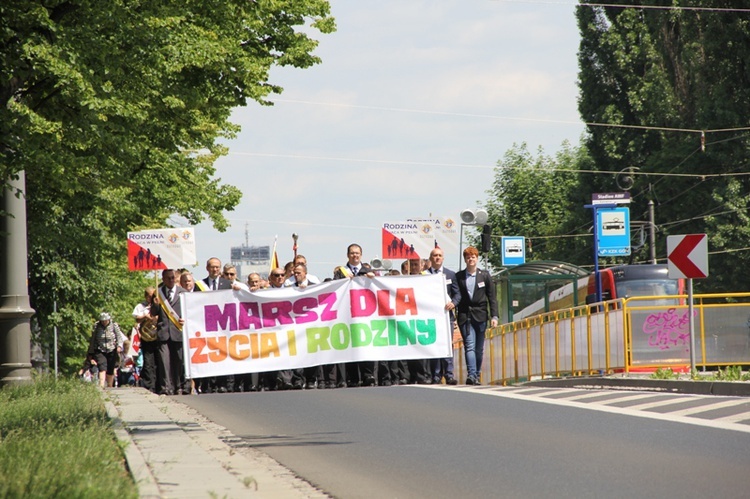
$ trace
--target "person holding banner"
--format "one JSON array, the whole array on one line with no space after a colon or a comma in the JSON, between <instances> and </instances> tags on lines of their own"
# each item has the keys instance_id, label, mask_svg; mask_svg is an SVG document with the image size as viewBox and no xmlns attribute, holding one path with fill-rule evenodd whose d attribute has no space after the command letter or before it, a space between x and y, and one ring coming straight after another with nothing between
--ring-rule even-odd
<instances>
[{"instance_id":1,"label":"person holding banner","mask_svg":"<svg viewBox=\"0 0 750 499\"><path fill-rule=\"evenodd\" d=\"M491 317L491 327L497 327L498 321L498 307L494 283L489 272L477 268L479 253L475 247L469 246L462 252L467 267L456 274L460 295L460 300L457 307L458 311L458 323L464 344L467 372L466 385L475 385L482 384L480 380L484 346L485 335L488 317Z\"/></svg>"},{"instance_id":2,"label":"person holding banner","mask_svg":"<svg viewBox=\"0 0 750 499\"><path fill-rule=\"evenodd\" d=\"M406 361L406 363L408 370L408 378L410 384L432 384L432 377L430 367L430 361L426 359L411 359ZM409 275L422 275L426 272L423 271L423 261L419 258L415 258L408 260Z\"/></svg>"},{"instance_id":3,"label":"person holding banner","mask_svg":"<svg viewBox=\"0 0 750 499\"><path fill-rule=\"evenodd\" d=\"M307 262L306 257L300 254L296 256L293 261L295 266L292 269L292 275L286 279L283 286L295 286L297 281L294 272L295 267L300 264L304 264L307 269ZM320 280L317 276L310 274L306 274L306 277L310 284L320 284Z\"/></svg>"},{"instance_id":4,"label":"person holding banner","mask_svg":"<svg viewBox=\"0 0 750 499\"><path fill-rule=\"evenodd\" d=\"M361 362L350 362L345 365L337 364L339 377L338 387L351 386L349 387L364 386L377 386L377 381L375 377L376 361L363 361ZM348 261L346 265L337 268L334 275L334 279L351 278L364 275L371 278L374 277L374 273L370 272L370 269L364 266L361 260L363 252L360 244L352 243L347 248L347 255ZM324 374L328 383L331 377L326 374L326 368L332 368L332 366L324 366Z\"/></svg>"},{"instance_id":5,"label":"person holding banner","mask_svg":"<svg viewBox=\"0 0 750 499\"><path fill-rule=\"evenodd\" d=\"M212 291L229 289L233 288L231 281L221 276L223 270L220 258L212 257L207 260L206 269L209 275L201 281L205 287L205 291ZM234 391L234 376L220 376L213 377L200 383L205 392L216 392L225 393Z\"/></svg>"},{"instance_id":6,"label":"person holding banner","mask_svg":"<svg viewBox=\"0 0 750 499\"><path fill-rule=\"evenodd\" d=\"M256 272L252 272L254 273L249 274L247 278L247 283L249 291L253 292L262 289L262 280L261 275Z\"/></svg>"},{"instance_id":7,"label":"person holding banner","mask_svg":"<svg viewBox=\"0 0 750 499\"><path fill-rule=\"evenodd\" d=\"M158 349L156 358L157 364L156 392L161 395L191 394L190 385L185 383L182 332L182 326L184 322L180 315L181 303L181 295L185 290L177 284L174 269L164 269L162 273L162 283L158 288L151 310L151 315L157 317L157 333Z\"/></svg>"},{"instance_id":8,"label":"person holding banner","mask_svg":"<svg viewBox=\"0 0 750 499\"><path fill-rule=\"evenodd\" d=\"M461 297L455 273L451 270L443 267L444 257L443 252L441 248L437 247L430 252L429 260L430 266L426 273L431 274L444 274L446 281L446 290L450 301L445 306L445 310L450 315L451 331L454 329L455 320L454 309L459 302ZM432 384L440 384L444 376L447 385L456 385L458 381L454 378L453 369L453 356L441 359L432 359L430 363L432 379Z\"/></svg>"},{"instance_id":9,"label":"person holding banner","mask_svg":"<svg viewBox=\"0 0 750 499\"><path fill-rule=\"evenodd\" d=\"M304 382L304 388L309 389L315 389L318 385L318 381L323 379L321 365L317 365L294 371L297 376L301 375L301 382ZM293 271L293 275L295 279L294 287L301 289L304 289L315 284L316 283L311 282L307 273L307 267L305 263L300 262L295 265ZM296 389L298 386L298 379L295 379L294 384Z\"/></svg>"},{"instance_id":10,"label":"person holding banner","mask_svg":"<svg viewBox=\"0 0 750 499\"><path fill-rule=\"evenodd\" d=\"M230 263L224 264L222 276L231 282L231 286L233 290L240 290L249 291L249 287L244 283L237 280L237 271L235 266Z\"/></svg>"}]
</instances>

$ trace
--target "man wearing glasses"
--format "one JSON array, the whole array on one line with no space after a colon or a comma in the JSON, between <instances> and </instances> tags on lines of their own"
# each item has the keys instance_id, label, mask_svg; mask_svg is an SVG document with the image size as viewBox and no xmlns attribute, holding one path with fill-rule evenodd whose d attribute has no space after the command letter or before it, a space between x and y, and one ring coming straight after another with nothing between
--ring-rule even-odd
<instances>
[{"instance_id":1,"label":"man wearing glasses","mask_svg":"<svg viewBox=\"0 0 750 499\"><path fill-rule=\"evenodd\" d=\"M222 276L231 282L231 286L233 290L240 290L249 291L249 287L245 284L237 280L237 271L235 266L230 263L224 264L223 272Z\"/></svg>"}]
</instances>

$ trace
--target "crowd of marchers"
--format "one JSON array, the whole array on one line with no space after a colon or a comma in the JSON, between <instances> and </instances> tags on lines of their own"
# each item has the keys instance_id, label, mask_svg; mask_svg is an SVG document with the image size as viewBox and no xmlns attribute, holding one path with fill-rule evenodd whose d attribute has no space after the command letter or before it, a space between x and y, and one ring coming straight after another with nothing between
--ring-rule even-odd
<instances>
[{"instance_id":1,"label":"crowd of marchers","mask_svg":"<svg viewBox=\"0 0 750 499\"><path fill-rule=\"evenodd\" d=\"M185 375L182 333L181 300L184 293L231 289L252 291L293 286L303 288L320 284L320 278L307 273L307 262L304 256L298 255L283 267L271 269L266 280L256 273L249 274L245 283L237 279L237 269L231 264L222 265L218 258L210 258L206 265L207 277L198 280L189 271L169 269L161 271L162 282L158 286L145 288L143 301L136 305L132 314L136 324L130 335L138 335L140 347L136 353L129 345L130 340L111 319L104 311L93 330L86 366L80 372L99 371L99 383L113 387L116 378L123 384L136 384L160 395L215 393L378 386L390 386L402 384L458 384L453 369L453 358L412 360L363 361L268 372L190 379ZM347 248L347 263L337 267L325 281L363 276L371 278L384 272L388 275L444 274L448 299L443 307L450 318L452 328L458 331L463 342L467 370L466 385L479 385L486 328L497 326L498 313L495 289L490 273L477 267L479 254L477 248L469 247L463 251L465 269L455 272L445 267L443 251L436 246L427 259L404 260L400 271L374 269L362 260L362 247L351 243Z\"/></svg>"}]
</instances>

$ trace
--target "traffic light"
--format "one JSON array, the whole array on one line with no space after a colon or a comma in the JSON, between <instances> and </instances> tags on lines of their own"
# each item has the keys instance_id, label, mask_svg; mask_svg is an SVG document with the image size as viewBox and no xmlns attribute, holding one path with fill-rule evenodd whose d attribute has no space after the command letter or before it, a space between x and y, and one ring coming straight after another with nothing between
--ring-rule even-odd
<instances>
[{"instance_id":1,"label":"traffic light","mask_svg":"<svg viewBox=\"0 0 750 499\"><path fill-rule=\"evenodd\" d=\"M491 246L491 240L492 226L488 224L483 226L483 230L481 236L481 250L484 254L490 252Z\"/></svg>"}]
</instances>

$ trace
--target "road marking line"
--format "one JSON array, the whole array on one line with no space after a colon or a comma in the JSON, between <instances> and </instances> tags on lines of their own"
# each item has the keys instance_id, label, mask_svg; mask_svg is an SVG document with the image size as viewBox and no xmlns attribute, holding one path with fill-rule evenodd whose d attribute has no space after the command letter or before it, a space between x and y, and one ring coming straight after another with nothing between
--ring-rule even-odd
<instances>
[{"instance_id":1,"label":"road marking line","mask_svg":"<svg viewBox=\"0 0 750 499\"><path fill-rule=\"evenodd\" d=\"M703 406L690 408L682 410L676 411L671 412L670 414L681 416L686 416L709 411L722 408L735 406L738 405L747 404L749 400L727 400L729 401L717 402L713 403Z\"/></svg>"},{"instance_id":2,"label":"road marking line","mask_svg":"<svg viewBox=\"0 0 750 499\"><path fill-rule=\"evenodd\" d=\"M744 420L750 420L750 412L742 412L744 413L734 414L734 415L717 418L714 419L714 421L719 421L731 423L737 423Z\"/></svg>"},{"instance_id":3,"label":"road marking line","mask_svg":"<svg viewBox=\"0 0 750 499\"><path fill-rule=\"evenodd\" d=\"M609 393L597 392L591 393L587 392L587 393L570 397L564 397L563 400L572 401L584 400L586 399L604 395Z\"/></svg>"},{"instance_id":4,"label":"road marking line","mask_svg":"<svg viewBox=\"0 0 750 499\"><path fill-rule=\"evenodd\" d=\"M635 400L640 400L653 397L655 395L652 393L641 393L639 394L629 395L625 395L619 398L609 400L605 400L597 403L606 404L611 404L628 401ZM632 408L634 406L628 406L628 408Z\"/></svg>"},{"instance_id":5,"label":"road marking line","mask_svg":"<svg viewBox=\"0 0 750 499\"><path fill-rule=\"evenodd\" d=\"M503 390L485 390L464 386L449 386L433 387L429 385L406 385L405 388L422 389L432 389L453 390L475 395L486 395L517 400L533 402L609 413L618 415L629 416L666 421L726 430L750 433L750 425L724 421L720 419L710 420L680 416L672 416L669 412L665 414L639 410L635 410L631 407L624 408L560 399L554 399L529 395L525 395ZM681 401L694 399L696 397L676 397L664 405Z\"/></svg>"},{"instance_id":6,"label":"road marking line","mask_svg":"<svg viewBox=\"0 0 750 499\"><path fill-rule=\"evenodd\" d=\"M692 400L695 400L695 397L688 397L682 396L680 397L675 397L670 399L648 403L631 406L630 405L629 409L634 410L646 410L679 403Z\"/></svg>"}]
</instances>

